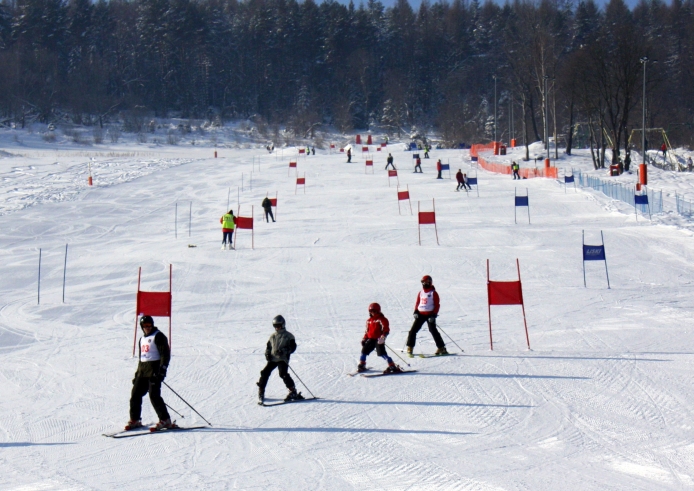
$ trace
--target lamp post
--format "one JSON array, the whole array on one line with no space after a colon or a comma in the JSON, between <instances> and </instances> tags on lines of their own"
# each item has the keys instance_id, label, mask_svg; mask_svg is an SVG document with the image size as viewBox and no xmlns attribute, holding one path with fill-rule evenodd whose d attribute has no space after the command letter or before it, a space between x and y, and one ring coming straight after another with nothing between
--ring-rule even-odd
<instances>
[{"instance_id":1,"label":"lamp post","mask_svg":"<svg viewBox=\"0 0 694 491\"><path fill-rule=\"evenodd\" d=\"M498 141L497 140L497 76L493 74L494 84L494 142Z\"/></svg>"},{"instance_id":2,"label":"lamp post","mask_svg":"<svg viewBox=\"0 0 694 491\"><path fill-rule=\"evenodd\" d=\"M639 59L643 66L643 84L642 107L642 154L643 164L647 164L646 157L646 139L645 135L646 117L646 67L649 58L645 56Z\"/></svg>"},{"instance_id":3,"label":"lamp post","mask_svg":"<svg viewBox=\"0 0 694 491\"><path fill-rule=\"evenodd\" d=\"M548 113L548 100L547 87L549 76L545 75L543 78L544 84L544 88L545 120L545 141L547 153L547 157L546 158L548 162L550 158L549 132Z\"/></svg>"}]
</instances>

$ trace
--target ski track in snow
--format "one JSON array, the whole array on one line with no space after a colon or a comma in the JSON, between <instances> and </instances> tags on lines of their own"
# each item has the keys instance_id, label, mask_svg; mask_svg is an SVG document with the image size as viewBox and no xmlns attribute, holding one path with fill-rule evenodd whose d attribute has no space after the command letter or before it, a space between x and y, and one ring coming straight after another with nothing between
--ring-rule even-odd
<instances>
[{"instance_id":1,"label":"ski track in snow","mask_svg":"<svg viewBox=\"0 0 694 491\"><path fill-rule=\"evenodd\" d=\"M307 173L306 193L295 194L294 177L287 177L288 155L281 159L252 150L223 150L220 159L210 159L212 149L181 150L178 157L114 158L94 162L95 187L86 187L87 158L67 157L59 164L9 156L0 161L1 180L0 393L3 397L0 422L0 488L14 491L139 489L522 490L553 489L607 490L691 489L694 485L691 328L694 305L694 248L687 227L674 228L668 220L635 221L633 211L594 191L567 192L553 180L516 181L479 170L480 196L454 193L455 180L435 180L435 158L451 159L451 170L471 171L466 152L437 150L423 163L424 174L411 174L411 155L392 145L401 187L409 184L414 209L429 210L435 197L440 246L436 245L433 227L422 227L422 247L418 245L416 218L406 205L398 216L395 186L388 188L384 153L374 155L376 175L365 175L361 155L349 166L341 154L299 158L299 174ZM135 361L131 358L137 269L141 265L143 290L166 290L169 263L173 264L173 356L167 382L215 425L200 431L112 440L100 435L124 425ZM346 376L357 364L368 304L377 300L391 323L390 348L404 346L420 276L431 274L443 302L438 324L465 349L465 356L407 360L419 373L370 379ZM272 316L284 314L299 346L291 365L320 400L262 409L254 401ZM532 352L526 350L521 312L518 307L493 307L494 351L490 351L486 301L486 259L490 259L492 280L516 279L515 258L520 260ZM239 202L244 217L255 204L255 251L249 230L236 231L236 251L220 251L219 217L224 213L229 187L233 211L242 172L245 176ZM587 243L596 243L604 230L611 287L607 290L603 263L586 263L588 289L583 287L580 241L585 228ZM513 187L529 188L531 225L521 209L513 224ZM279 191L277 223L263 223L260 200ZM165 388L165 401L185 416L178 424L201 424L200 419ZM275 372L266 391L269 398L280 399L286 390ZM435 348L427 329L421 329L416 350L430 354ZM64 244L69 243L66 304L61 303ZM42 247L41 305L36 305L37 248ZM144 402L143 421L156 421L148 399ZM368 361L375 371L386 367L373 353ZM177 232L174 238L174 203L179 202ZM690 181L667 178L683 190ZM192 205L192 230L188 237L189 201ZM247 180L255 160L252 191ZM444 334L449 350L457 350Z\"/></svg>"}]
</instances>

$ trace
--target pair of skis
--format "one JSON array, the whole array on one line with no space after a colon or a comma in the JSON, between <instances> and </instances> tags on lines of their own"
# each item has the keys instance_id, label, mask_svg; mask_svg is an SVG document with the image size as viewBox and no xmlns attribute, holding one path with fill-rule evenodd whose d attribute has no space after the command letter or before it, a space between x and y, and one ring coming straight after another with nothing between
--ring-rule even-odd
<instances>
[{"instance_id":1,"label":"pair of skis","mask_svg":"<svg viewBox=\"0 0 694 491\"><path fill-rule=\"evenodd\" d=\"M366 370L361 372L359 371L348 373L348 376L353 377L357 375L361 375L362 377L369 378L378 377L382 376L404 374L417 372L417 370L403 370L399 372L387 372L369 373L365 373L372 370L372 367L367 367Z\"/></svg>"},{"instance_id":2,"label":"pair of skis","mask_svg":"<svg viewBox=\"0 0 694 491\"><path fill-rule=\"evenodd\" d=\"M148 435L160 433L178 432L208 428L208 426L203 426L183 427L175 426L171 428L154 429L149 427L149 424L136 429L130 430L121 430L116 432L103 434L102 436L116 439L125 438Z\"/></svg>"}]
</instances>

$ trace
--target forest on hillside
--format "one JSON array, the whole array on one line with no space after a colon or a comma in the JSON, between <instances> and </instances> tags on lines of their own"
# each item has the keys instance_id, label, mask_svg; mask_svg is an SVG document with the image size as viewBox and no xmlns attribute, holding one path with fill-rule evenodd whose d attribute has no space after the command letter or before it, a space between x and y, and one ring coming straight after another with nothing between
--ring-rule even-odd
<instances>
[{"instance_id":1,"label":"forest on hillside","mask_svg":"<svg viewBox=\"0 0 694 491\"><path fill-rule=\"evenodd\" d=\"M0 124L67 122L83 125L103 125L117 120L142 121L155 117L201 118L218 121L242 118L266 128L286 127L298 137L309 137L329 124L342 131L378 128L393 135L436 130L448 145L493 139L496 85L497 140L509 141L510 131L520 144L544 139L545 127L568 151L577 144L607 147L624 154L633 128L641 128L643 57L647 57L647 127L664 127L674 145L694 145L694 0L647 0L630 10L622 0L611 0L602 8L592 1L526 0L503 4L462 0L426 2L414 10L406 0L387 8L375 0L362 4L285 0L7 0L0 2Z\"/></svg>"}]
</instances>

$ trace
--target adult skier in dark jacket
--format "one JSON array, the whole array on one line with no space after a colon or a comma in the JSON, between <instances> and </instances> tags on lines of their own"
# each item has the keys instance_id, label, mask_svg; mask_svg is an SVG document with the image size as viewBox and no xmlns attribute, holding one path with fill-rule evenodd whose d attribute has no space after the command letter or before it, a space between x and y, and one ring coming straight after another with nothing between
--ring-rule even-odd
<instances>
[{"instance_id":1,"label":"adult skier in dark jacket","mask_svg":"<svg viewBox=\"0 0 694 491\"><path fill-rule=\"evenodd\" d=\"M155 327L152 317L148 315L143 315L140 320L140 325L144 334L139 340L139 360L133 383L130 402L130 420L124 429L129 430L143 427L141 420L142 398L149 392L151 403L160 421L154 428L158 430L165 428L172 428L176 426L171 421L165 402L161 396L161 385L165 378L170 360L170 351L167 337Z\"/></svg>"},{"instance_id":2,"label":"adult skier in dark jacket","mask_svg":"<svg viewBox=\"0 0 694 491\"><path fill-rule=\"evenodd\" d=\"M305 399L296 389L294 381L288 373L290 356L294 353L297 347L294 336L285 329L285 319L280 314L273 319L273 325L275 332L270 337L267 343L265 354L267 363L261 372L260 380L257 384L259 388L259 404L264 403L264 394L267 383L272 372L276 368L278 368L279 374L289 391L284 401Z\"/></svg>"},{"instance_id":3,"label":"adult skier in dark jacket","mask_svg":"<svg viewBox=\"0 0 694 491\"><path fill-rule=\"evenodd\" d=\"M371 303L368 308L369 318L366 323L366 330L361 343L362 349L357 371L362 372L366 371L366 358L375 348L377 354L387 362L388 366L384 373L398 373L402 371L387 354L385 346L385 342L386 338L389 333L389 320L384 316L378 303Z\"/></svg>"},{"instance_id":4,"label":"adult skier in dark jacket","mask_svg":"<svg viewBox=\"0 0 694 491\"><path fill-rule=\"evenodd\" d=\"M425 275L421 280L422 288L417 297L414 313L414 321L408 335L407 346L407 353L412 357L418 331L420 330L424 323L427 323L428 327L437 347L436 355L448 355L445 344L436 326L436 319L440 307L438 294L433 286L433 280L429 275Z\"/></svg>"},{"instance_id":5,"label":"adult skier in dark jacket","mask_svg":"<svg viewBox=\"0 0 694 491\"><path fill-rule=\"evenodd\" d=\"M271 200L267 197L265 197L262 202L261 205L263 207L265 214L265 218L268 223L269 223L269 217L271 218L274 223L275 221L274 216L272 210L272 205Z\"/></svg>"}]
</instances>

